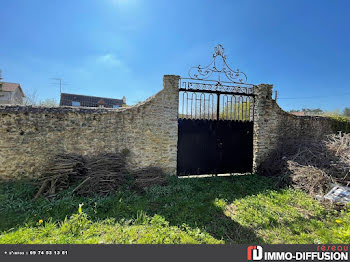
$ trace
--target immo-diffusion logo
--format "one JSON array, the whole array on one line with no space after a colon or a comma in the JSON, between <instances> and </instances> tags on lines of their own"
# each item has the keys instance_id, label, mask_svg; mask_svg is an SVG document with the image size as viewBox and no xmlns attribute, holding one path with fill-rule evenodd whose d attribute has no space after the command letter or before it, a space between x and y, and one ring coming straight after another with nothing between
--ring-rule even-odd
<instances>
[{"instance_id":1,"label":"immo-diffusion logo","mask_svg":"<svg viewBox=\"0 0 350 262\"><path fill-rule=\"evenodd\" d=\"M248 256L248 260L261 260L263 257L263 250L261 246L249 246L247 250L248 251L247 258Z\"/></svg>"},{"instance_id":2,"label":"immo-diffusion logo","mask_svg":"<svg viewBox=\"0 0 350 262\"><path fill-rule=\"evenodd\" d=\"M262 246L249 246L247 249L247 259L251 261L251 260L256 261L262 260L267 261L288 261L292 260L301 261L318 261L322 260L327 261L348 261L348 250L347 246L346 249L341 246L333 248L330 250L323 249L315 251L266 251L264 252Z\"/></svg>"}]
</instances>

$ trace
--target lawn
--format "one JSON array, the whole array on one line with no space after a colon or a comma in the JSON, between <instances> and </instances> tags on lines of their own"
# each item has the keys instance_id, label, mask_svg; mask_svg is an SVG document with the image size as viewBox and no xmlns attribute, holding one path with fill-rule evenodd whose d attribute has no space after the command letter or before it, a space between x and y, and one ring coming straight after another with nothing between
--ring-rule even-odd
<instances>
[{"instance_id":1,"label":"lawn","mask_svg":"<svg viewBox=\"0 0 350 262\"><path fill-rule=\"evenodd\" d=\"M97 196L87 197L71 196L71 189L61 193L56 199L48 199L44 198L33 200L36 188L25 183L8 183L0 185L0 243L16 244L21 243L166 243L269 243L350 243L350 214L348 210L338 211L326 208L303 192L289 188L276 189L271 179L254 175L245 176L219 177L184 179L172 178L168 186L154 186L143 192L137 192L125 188L114 194L106 197Z\"/></svg>"}]
</instances>

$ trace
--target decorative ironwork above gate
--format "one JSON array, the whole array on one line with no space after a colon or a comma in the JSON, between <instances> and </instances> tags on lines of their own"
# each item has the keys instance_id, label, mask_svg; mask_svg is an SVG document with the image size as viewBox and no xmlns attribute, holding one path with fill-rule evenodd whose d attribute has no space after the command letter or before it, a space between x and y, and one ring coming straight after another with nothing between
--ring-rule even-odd
<instances>
[{"instance_id":1,"label":"decorative ironwork above gate","mask_svg":"<svg viewBox=\"0 0 350 262\"><path fill-rule=\"evenodd\" d=\"M210 64L206 66L202 66L200 65L191 67L188 73L189 78L183 78L180 85L180 89L190 90L216 91L233 93L250 95L254 94L254 85L247 83L247 75L243 72L238 69L234 70L227 64L223 46L220 44L214 48L213 58ZM207 79L212 76L216 74L217 80Z\"/></svg>"},{"instance_id":2,"label":"decorative ironwork above gate","mask_svg":"<svg viewBox=\"0 0 350 262\"><path fill-rule=\"evenodd\" d=\"M255 85L247 83L247 75L238 69L234 70L230 68L227 64L223 46L220 44L215 47L212 62L208 65L203 67L200 65L193 67L188 72L190 78L181 78L179 85L180 96L179 97L179 118L190 119L230 120L239 121L253 121L254 117ZM218 76L216 80L207 78L214 75Z\"/></svg>"},{"instance_id":3,"label":"decorative ironwork above gate","mask_svg":"<svg viewBox=\"0 0 350 262\"><path fill-rule=\"evenodd\" d=\"M189 74L190 78L199 80L203 80L208 78L214 73L218 73L218 82L222 81L221 80L221 75L225 75L227 79L234 83L247 83L247 78L246 74L238 69L234 70L231 69L226 62L226 57L224 53L224 47L220 44L214 48L213 60L209 65L202 67L200 65L193 67L189 70ZM221 67L217 63L217 58L221 58L222 62L221 69L217 67Z\"/></svg>"}]
</instances>

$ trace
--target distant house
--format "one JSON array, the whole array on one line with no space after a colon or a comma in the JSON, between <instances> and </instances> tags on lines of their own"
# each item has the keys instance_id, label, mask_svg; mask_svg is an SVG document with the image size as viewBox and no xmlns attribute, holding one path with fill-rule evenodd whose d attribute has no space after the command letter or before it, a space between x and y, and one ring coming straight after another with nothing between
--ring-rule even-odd
<instances>
[{"instance_id":1,"label":"distant house","mask_svg":"<svg viewBox=\"0 0 350 262\"><path fill-rule=\"evenodd\" d=\"M23 104L23 99L25 96L25 95L20 85L21 84L15 83L1 82L0 80L0 104Z\"/></svg>"},{"instance_id":2,"label":"distant house","mask_svg":"<svg viewBox=\"0 0 350 262\"><path fill-rule=\"evenodd\" d=\"M303 112L295 111L291 111L290 113L297 116L305 116L306 115L305 112L301 111Z\"/></svg>"},{"instance_id":3,"label":"distant house","mask_svg":"<svg viewBox=\"0 0 350 262\"><path fill-rule=\"evenodd\" d=\"M61 93L60 102L60 106L66 106L87 107L99 107L114 108L118 108L123 106L126 105L126 100L125 96L121 99L116 99L100 97L93 96L79 95L75 94Z\"/></svg>"}]
</instances>

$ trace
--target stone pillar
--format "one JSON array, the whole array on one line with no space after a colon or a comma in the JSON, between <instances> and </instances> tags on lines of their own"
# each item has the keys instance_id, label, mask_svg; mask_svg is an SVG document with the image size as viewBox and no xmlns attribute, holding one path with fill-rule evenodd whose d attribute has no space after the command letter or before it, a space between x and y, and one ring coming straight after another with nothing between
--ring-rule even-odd
<instances>
[{"instance_id":1,"label":"stone pillar","mask_svg":"<svg viewBox=\"0 0 350 262\"><path fill-rule=\"evenodd\" d=\"M163 128L164 141L167 145L164 149L163 156L163 160L166 164L165 171L169 174L176 175L177 165L177 153L178 131L178 115L179 93L179 84L180 76L174 75L164 75L163 80L163 91L162 89L163 97L163 123L164 127Z\"/></svg>"},{"instance_id":2,"label":"stone pillar","mask_svg":"<svg viewBox=\"0 0 350 262\"><path fill-rule=\"evenodd\" d=\"M255 90L257 95L255 98L254 117L254 124L253 147L253 172L257 172L260 164L267 158L271 151L272 151L276 148L278 140L277 127L278 123L274 113L273 107L272 92L273 85L265 84L259 84Z\"/></svg>"},{"instance_id":3,"label":"stone pillar","mask_svg":"<svg viewBox=\"0 0 350 262\"><path fill-rule=\"evenodd\" d=\"M169 95L174 96L176 95L176 99L178 100L178 93L180 76L176 75L164 75L163 78L163 90L167 92ZM178 104L175 106L178 107Z\"/></svg>"}]
</instances>

